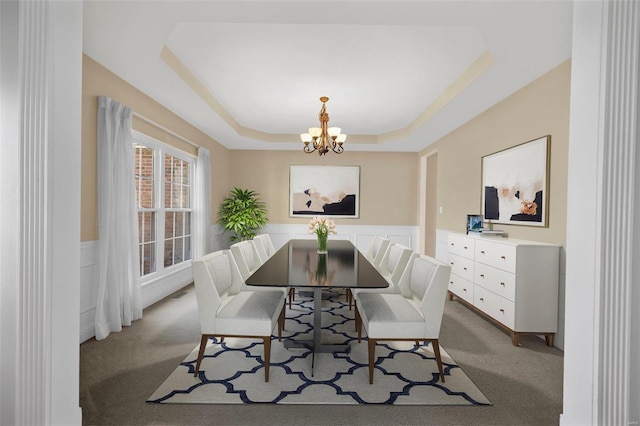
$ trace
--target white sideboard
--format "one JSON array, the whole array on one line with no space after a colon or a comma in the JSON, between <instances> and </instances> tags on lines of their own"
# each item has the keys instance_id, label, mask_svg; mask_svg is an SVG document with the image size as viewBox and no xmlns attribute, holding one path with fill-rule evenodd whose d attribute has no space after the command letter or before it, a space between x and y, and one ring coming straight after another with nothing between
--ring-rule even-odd
<instances>
[{"instance_id":1,"label":"white sideboard","mask_svg":"<svg viewBox=\"0 0 640 426\"><path fill-rule=\"evenodd\" d=\"M556 245L498 237L485 237L450 233L448 237L448 256L451 267L449 287L449 300L456 296L460 301L509 331L513 345L518 346L520 334L544 335L548 346L553 346L553 341L557 328L558 304L559 260L560 247Z\"/></svg>"}]
</instances>

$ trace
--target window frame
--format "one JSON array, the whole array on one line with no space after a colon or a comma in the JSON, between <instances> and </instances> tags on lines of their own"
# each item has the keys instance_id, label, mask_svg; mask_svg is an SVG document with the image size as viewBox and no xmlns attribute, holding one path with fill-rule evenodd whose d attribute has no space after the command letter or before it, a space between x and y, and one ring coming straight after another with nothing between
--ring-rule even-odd
<instances>
[{"instance_id":1,"label":"window frame","mask_svg":"<svg viewBox=\"0 0 640 426\"><path fill-rule=\"evenodd\" d=\"M132 146L139 144L153 149L154 168L153 173L153 208L136 208L136 217L139 211L155 211L156 222L155 237L156 244L155 248L156 270L145 275L138 275L138 281L143 285L186 268L190 268L193 257L194 242L193 237L193 227L196 213L193 206L194 197L196 164L197 157L191 154L137 131L132 130ZM176 212L174 211L190 212L190 245L191 259L185 260L179 263L164 267L165 225L166 211ZM187 162L189 166L189 208L168 208L164 207L165 195L165 168L164 157L167 154ZM138 247L140 242L138 233Z\"/></svg>"}]
</instances>

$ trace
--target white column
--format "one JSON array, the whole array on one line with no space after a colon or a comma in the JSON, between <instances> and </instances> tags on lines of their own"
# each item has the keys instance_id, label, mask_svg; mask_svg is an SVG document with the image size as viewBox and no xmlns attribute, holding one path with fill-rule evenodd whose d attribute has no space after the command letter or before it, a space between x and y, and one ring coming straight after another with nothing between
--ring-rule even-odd
<instances>
[{"instance_id":1,"label":"white column","mask_svg":"<svg viewBox=\"0 0 640 426\"><path fill-rule=\"evenodd\" d=\"M634 204L640 205L640 199L635 199L637 174L636 148L638 128L640 33L640 9L637 1L592 1L574 3L574 16L568 193L566 323L563 413L561 419L561 425L615 424L624 426L637 419L637 407L630 407L631 386L637 387L637 368L630 365L638 362L637 353L631 350L631 333L638 330L632 321L632 296L640 290L638 268L633 269L633 259L640 255L633 232L640 223L634 212Z\"/></svg>"},{"instance_id":2,"label":"white column","mask_svg":"<svg viewBox=\"0 0 640 426\"><path fill-rule=\"evenodd\" d=\"M633 278L633 260L639 258L633 250L635 174L640 172L635 163L638 119L638 95L640 44L640 4L636 1L617 1L610 4L608 17L607 38L607 68L605 92L605 117L603 163L603 233L602 285L600 289L600 324L599 389L598 424L619 424L626 425L630 423L630 397L631 301Z\"/></svg>"},{"instance_id":3,"label":"white column","mask_svg":"<svg viewBox=\"0 0 640 426\"><path fill-rule=\"evenodd\" d=\"M0 112L2 117L0 152L1 193L0 220L2 235L0 246L0 345L0 424L37 425L81 425L78 388L79 374L79 274L80 164L82 17L82 2L37 1L1 1L0 7L2 51Z\"/></svg>"},{"instance_id":4,"label":"white column","mask_svg":"<svg viewBox=\"0 0 640 426\"><path fill-rule=\"evenodd\" d=\"M50 12L52 65L50 93L52 100L50 106L50 137L51 141L50 162L50 208L49 215L52 225L48 235L50 239L51 279L49 283L51 317L51 344L48 362L52 365L49 400L51 425L82 425L82 415L79 402L80 263L81 161L82 81L82 1L70 1L48 0Z\"/></svg>"},{"instance_id":5,"label":"white column","mask_svg":"<svg viewBox=\"0 0 640 426\"><path fill-rule=\"evenodd\" d=\"M16 425L16 367L17 359L15 345L17 341L16 325L17 313L17 294L19 274L16 267L19 263L18 253L20 240L19 192L18 188L20 180L18 164L20 151L18 117L19 94L18 87L18 30L17 26L18 14L18 2L0 2L0 169L0 227L0 425Z\"/></svg>"}]
</instances>

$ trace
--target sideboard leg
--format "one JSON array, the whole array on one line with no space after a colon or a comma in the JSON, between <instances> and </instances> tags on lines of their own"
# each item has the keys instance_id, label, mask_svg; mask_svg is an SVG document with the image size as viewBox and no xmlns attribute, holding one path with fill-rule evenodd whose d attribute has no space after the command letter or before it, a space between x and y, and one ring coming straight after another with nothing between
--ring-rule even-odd
<instances>
[{"instance_id":1,"label":"sideboard leg","mask_svg":"<svg viewBox=\"0 0 640 426\"><path fill-rule=\"evenodd\" d=\"M555 334L551 333L545 335L545 338L547 346L552 347L553 347L554 343L554 338Z\"/></svg>"},{"instance_id":2,"label":"sideboard leg","mask_svg":"<svg viewBox=\"0 0 640 426\"><path fill-rule=\"evenodd\" d=\"M519 346L519 336L517 332L511 331L510 333L511 335L512 345L515 346Z\"/></svg>"}]
</instances>

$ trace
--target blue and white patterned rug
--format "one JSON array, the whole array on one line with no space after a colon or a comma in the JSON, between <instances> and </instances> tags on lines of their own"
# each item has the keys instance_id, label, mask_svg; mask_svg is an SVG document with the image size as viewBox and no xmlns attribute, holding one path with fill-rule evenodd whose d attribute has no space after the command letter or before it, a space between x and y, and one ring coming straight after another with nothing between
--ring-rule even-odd
<instances>
[{"instance_id":1,"label":"blue and white patterned rug","mask_svg":"<svg viewBox=\"0 0 640 426\"><path fill-rule=\"evenodd\" d=\"M198 345L146 402L156 403L200 403L207 404L262 403L297 404L386 404L409 405L491 405L489 401L441 346L441 352L445 373L445 383L441 383L431 346L418 346L408 342L393 342L377 345L374 384L369 384L367 344L365 339L358 345L353 318L354 314L344 302L344 296L337 293L323 301L322 324L322 342L351 344L351 353L321 354L316 355L314 372L312 377L310 349L284 349L284 338L311 339L313 315L311 299L298 296L291 310L287 306L287 318L282 343L273 336L269 383L264 383L263 342L253 339L226 339L222 344L213 338L209 340L198 377L193 376L198 350Z\"/></svg>"}]
</instances>

